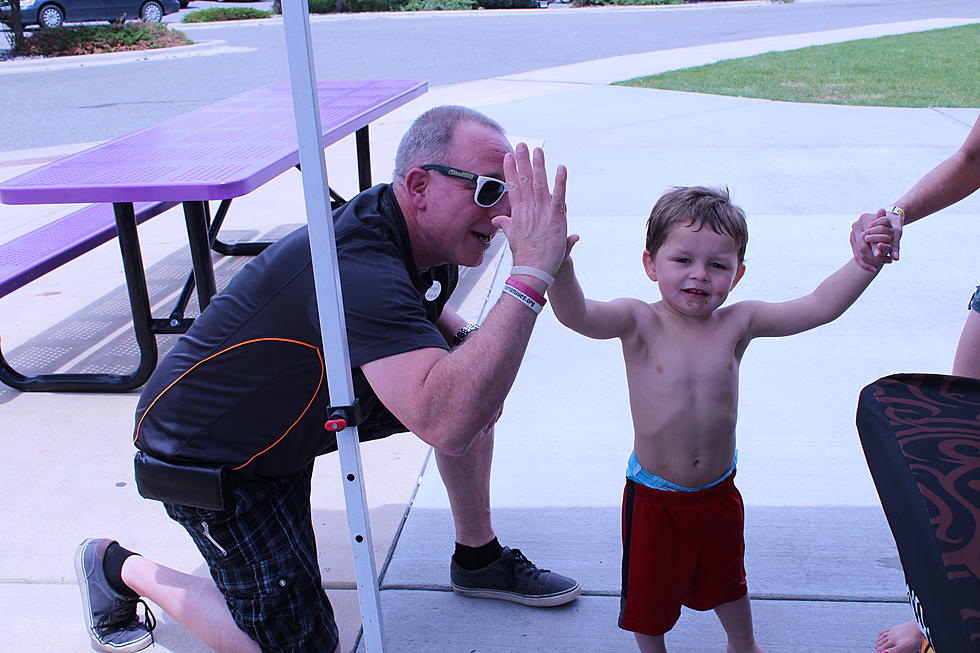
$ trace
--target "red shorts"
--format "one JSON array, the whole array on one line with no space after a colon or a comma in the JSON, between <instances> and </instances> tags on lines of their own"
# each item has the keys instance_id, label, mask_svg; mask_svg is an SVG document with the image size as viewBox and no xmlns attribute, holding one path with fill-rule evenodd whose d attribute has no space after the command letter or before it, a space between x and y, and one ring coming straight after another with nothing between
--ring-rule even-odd
<instances>
[{"instance_id":1,"label":"red shorts","mask_svg":"<svg viewBox=\"0 0 980 653\"><path fill-rule=\"evenodd\" d=\"M680 615L681 605L697 610L708 610L743 597L747 592L744 565L744 510L741 496L734 484L734 471L726 480L708 489L690 492L655 490L628 480L624 491L623 512L623 549L621 607L619 626L626 630L653 636L662 635L673 627Z\"/></svg>"}]
</instances>

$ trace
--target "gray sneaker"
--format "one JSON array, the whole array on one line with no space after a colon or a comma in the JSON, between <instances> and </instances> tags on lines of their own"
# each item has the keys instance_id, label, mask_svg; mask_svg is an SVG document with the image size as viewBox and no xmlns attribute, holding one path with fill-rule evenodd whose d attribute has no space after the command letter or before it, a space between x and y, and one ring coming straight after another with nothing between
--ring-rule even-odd
<instances>
[{"instance_id":1,"label":"gray sneaker","mask_svg":"<svg viewBox=\"0 0 980 653\"><path fill-rule=\"evenodd\" d=\"M464 570L453 559L450 572L452 589L459 594L465 596L506 600L530 606L547 607L565 604L577 598L581 591L580 583L572 579L545 569L539 569L518 550L505 547L499 559L484 568L475 570Z\"/></svg>"},{"instance_id":2,"label":"gray sneaker","mask_svg":"<svg viewBox=\"0 0 980 653\"><path fill-rule=\"evenodd\" d=\"M104 572L103 565L105 550L114 541L104 538L91 538L82 542L76 551L75 568L80 590L87 629L94 649L110 653L129 653L141 650L153 644L152 631L155 626L155 619L145 603L139 598L122 595L111 587ZM137 613L137 606L142 602L145 613L145 620L141 621Z\"/></svg>"}]
</instances>

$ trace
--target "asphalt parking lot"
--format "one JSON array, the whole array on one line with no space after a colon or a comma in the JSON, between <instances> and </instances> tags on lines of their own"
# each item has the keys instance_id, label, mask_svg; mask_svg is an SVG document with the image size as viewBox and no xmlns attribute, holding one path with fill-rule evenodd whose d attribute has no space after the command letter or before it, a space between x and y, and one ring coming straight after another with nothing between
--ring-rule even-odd
<instances>
[{"instance_id":1,"label":"asphalt parking lot","mask_svg":"<svg viewBox=\"0 0 980 653\"><path fill-rule=\"evenodd\" d=\"M200 10L213 7L249 7L260 10L267 11L272 9L272 0L238 0L230 1L208 0L191 0L188 7L181 9L178 13L165 16L163 22L168 23L181 23L185 15ZM559 9L567 9L572 7L571 0L542 0L539 4L542 8Z\"/></svg>"},{"instance_id":2,"label":"asphalt parking lot","mask_svg":"<svg viewBox=\"0 0 980 653\"><path fill-rule=\"evenodd\" d=\"M207 0L191 0L190 5L175 14L167 15L162 22L169 23L181 23L185 15L203 9L214 7L247 7L267 11L271 10L272 4L271 0L239 0L229 1ZM553 10L571 8L571 0L542 0L539 6Z\"/></svg>"}]
</instances>

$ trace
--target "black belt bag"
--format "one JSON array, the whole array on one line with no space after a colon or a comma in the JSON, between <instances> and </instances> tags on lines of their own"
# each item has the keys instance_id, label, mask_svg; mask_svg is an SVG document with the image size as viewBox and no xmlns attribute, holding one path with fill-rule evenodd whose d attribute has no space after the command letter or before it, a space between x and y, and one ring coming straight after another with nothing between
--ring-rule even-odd
<instances>
[{"instance_id":1,"label":"black belt bag","mask_svg":"<svg viewBox=\"0 0 980 653\"><path fill-rule=\"evenodd\" d=\"M145 451L137 451L134 462L136 483L139 494L145 498L161 501L167 503L218 511L225 508L224 471L221 467L168 462L155 457Z\"/></svg>"}]
</instances>

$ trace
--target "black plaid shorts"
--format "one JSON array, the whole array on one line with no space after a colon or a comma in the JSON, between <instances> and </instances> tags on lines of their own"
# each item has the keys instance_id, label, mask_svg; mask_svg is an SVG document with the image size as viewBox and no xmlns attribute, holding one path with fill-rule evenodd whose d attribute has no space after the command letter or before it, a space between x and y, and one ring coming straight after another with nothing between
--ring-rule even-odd
<instances>
[{"instance_id":1,"label":"black plaid shorts","mask_svg":"<svg viewBox=\"0 0 980 653\"><path fill-rule=\"evenodd\" d=\"M338 645L339 637L331 605L322 587L310 508L311 478L313 467L312 461L306 469L286 477L266 479L227 478L226 509L215 511L165 503L168 515L188 531L208 565L213 579L224 596L236 624L266 652L297 653L332 653Z\"/></svg>"},{"instance_id":2,"label":"black plaid shorts","mask_svg":"<svg viewBox=\"0 0 980 653\"><path fill-rule=\"evenodd\" d=\"M980 286L978 286L975 292L971 297L970 301L968 305L968 309L980 312Z\"/></svg>"}]
</instances>

